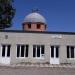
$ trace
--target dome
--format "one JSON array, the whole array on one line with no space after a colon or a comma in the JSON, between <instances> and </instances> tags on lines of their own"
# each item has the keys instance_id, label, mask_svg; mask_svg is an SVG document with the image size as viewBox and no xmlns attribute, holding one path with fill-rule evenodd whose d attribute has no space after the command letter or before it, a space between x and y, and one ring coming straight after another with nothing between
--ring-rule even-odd
<instances>
[{"instance_id":1,"label":"dome","mask_svg":"<svg viewBox=\"0 0 75 75\"><path fill-rule=\"evenodd\" d=\"M24 22L38 22L46 24L46 21L44 17L38 13L34 12L31 13L25 17Z\"/></svg>"}]
</instances>

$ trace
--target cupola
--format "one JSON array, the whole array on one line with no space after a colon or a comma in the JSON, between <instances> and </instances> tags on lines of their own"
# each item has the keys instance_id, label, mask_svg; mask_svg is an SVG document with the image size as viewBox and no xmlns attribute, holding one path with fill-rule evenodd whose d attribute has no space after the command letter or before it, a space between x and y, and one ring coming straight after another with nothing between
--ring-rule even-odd
<instances>
[{"instance_id":1,"label":"cupola","mask_svg":"<svg viewBox=\"0 0 75 75\"><path fill-rule=\"evenodd\" d=\"M37 12L33 12L29 14L25 17L23 24L23 30L28 31L45 31L46 29L46 21L44 17L40 14Z\"/></svg>"}]
</instances>

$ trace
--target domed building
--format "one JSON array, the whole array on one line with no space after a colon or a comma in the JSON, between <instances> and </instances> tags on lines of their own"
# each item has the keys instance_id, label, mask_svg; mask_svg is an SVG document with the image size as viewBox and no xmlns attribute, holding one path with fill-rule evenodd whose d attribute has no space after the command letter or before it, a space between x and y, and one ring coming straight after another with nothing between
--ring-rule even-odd
<instances>
[{"instance_id":1,"label":"domed building","mask_svg":"<svg viewBox=\"0 0 75 75\"><path fill-rule=\"evenodd\" d=\"M1 34L0 39L0 64L7 64L5 65L9 64L28 63L39 63L43 64L41 63L48 64L75 64L75 32L52 32L46 31L47 27L48 27L47 24L46 19L41 15L37 12L33 12L29 14L25 17L25 18L22 25L23 29L24 30L0 30L0 36Z\"/></svg>"},{"instance_id":2,"label":"domed building","mask_svg":"<svg viewBox=\"0 0 75 75\"><path fill-rule=\"evenodd\" d=\"M28 31L45 31L46 29L46 21L44 17L38 13L37 12L33 12L31 13L25 17L23 24L23 30Z\"/></svg>"}]
</instances>

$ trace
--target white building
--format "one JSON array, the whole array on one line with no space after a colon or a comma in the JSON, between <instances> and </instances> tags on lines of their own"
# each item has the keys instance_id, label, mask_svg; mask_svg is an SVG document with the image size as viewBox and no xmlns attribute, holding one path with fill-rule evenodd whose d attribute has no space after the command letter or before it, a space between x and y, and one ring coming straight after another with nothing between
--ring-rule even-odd
<instances>
[{"instance_id":1,"label":"white building","mask_svg":"<svg viewBox=\"0 0 75 75\"><path fill-rule=\"evenodd\" d=\"M47 24L45 18L41 15L39 13L33 12L26 16L26 17L23 23L23 30L0 30L0 36L1 34L0 39L0 63L3 64L7 64L24 63L47 63L54 64L71 63L75 63L75 32L51 32L45 31L47 26Z\"/></svg>"}]
</instances>

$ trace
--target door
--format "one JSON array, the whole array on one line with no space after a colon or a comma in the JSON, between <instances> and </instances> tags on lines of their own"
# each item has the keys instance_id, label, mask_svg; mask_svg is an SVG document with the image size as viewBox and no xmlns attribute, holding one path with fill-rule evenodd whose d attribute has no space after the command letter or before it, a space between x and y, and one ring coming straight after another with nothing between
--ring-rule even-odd
<instances>
[{"instance_id":1,"label":"door","mask_svg":"<svg viewBox=\"0 0 75 75\"><path fill-rule=\"evenodd\" d=\"M10 64L10 45L2 45L1 49L1 53L0 62L2 64Z\"/></svg>"},{"instance_id":2,"label":"door","mask_svg":"<svg viewBox=\"0 0 75 75\"><path fill-rule=\"evenodd\" d=\"M50 49L50 64L59 64L59 46L51 46Z\"/></svg>"}]
</instances>

